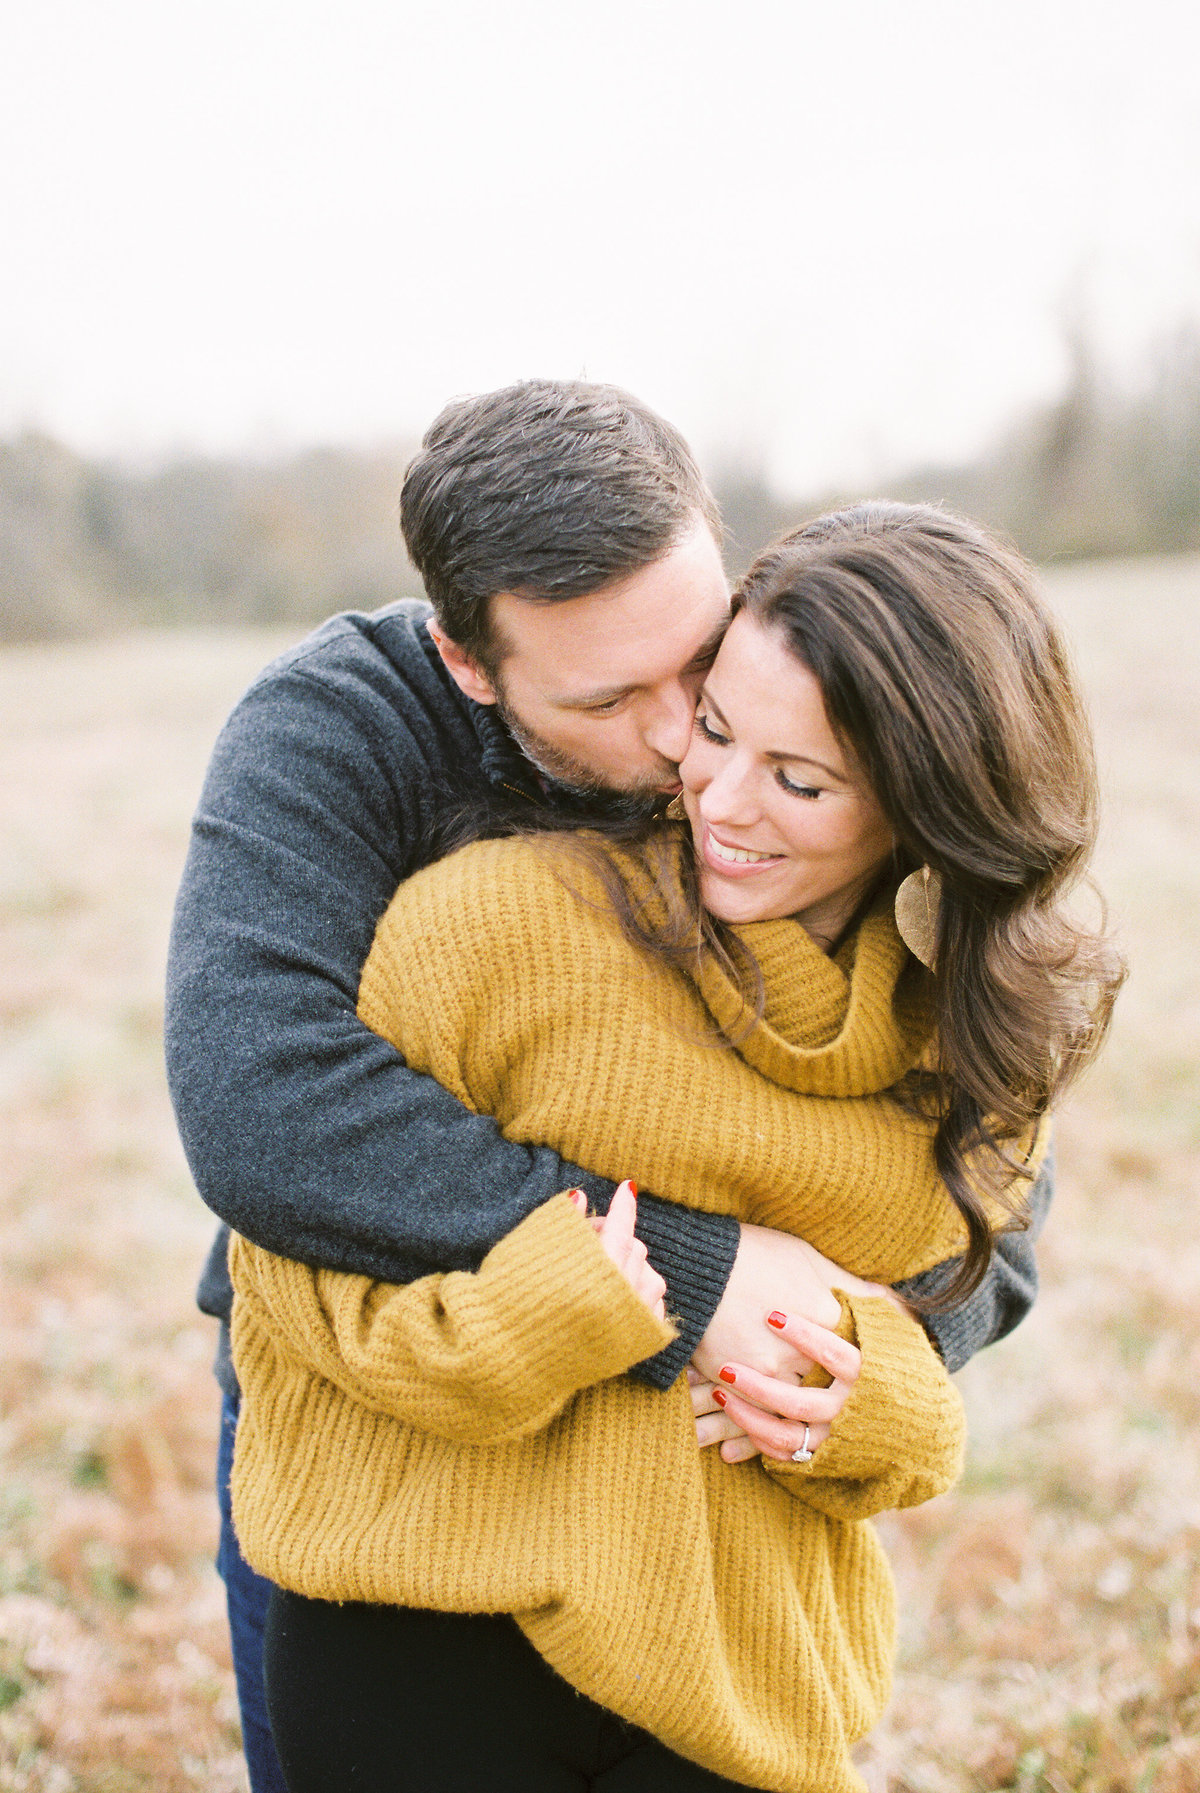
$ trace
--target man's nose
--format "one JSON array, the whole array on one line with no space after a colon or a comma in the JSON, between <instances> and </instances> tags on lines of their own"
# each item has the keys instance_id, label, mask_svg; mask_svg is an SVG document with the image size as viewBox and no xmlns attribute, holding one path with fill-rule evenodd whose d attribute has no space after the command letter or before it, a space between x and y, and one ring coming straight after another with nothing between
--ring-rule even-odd
<instances>
[{"instance_id":1,"label":"man's nose","mask_svg":"<svg viewBox=\"0 0 1200 1793\"><path fill-rule=\"evenodd\" d=\"M682 760L691 741L696 707L695 697L681 682L677 681L656 693L657 700L649 714L643 733L644 742L662 758L674 764Z\"/></svg>"}]
</instances>

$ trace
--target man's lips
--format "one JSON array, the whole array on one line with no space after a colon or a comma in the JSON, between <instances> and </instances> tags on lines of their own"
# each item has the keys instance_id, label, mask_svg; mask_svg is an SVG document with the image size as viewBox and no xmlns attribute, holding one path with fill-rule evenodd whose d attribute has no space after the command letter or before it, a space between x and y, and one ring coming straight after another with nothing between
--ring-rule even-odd
<instances>
[{"instance_id":1,"label":"man's lips","mask_svg":"<svg viewBox=\"0 0 1200 1793\"><path fill-rule=\"evenodd\" d=\"M744 847L735 842L720 841L707 824L702 824L701 856L705 864L723 876L737 878L755 875L781 863L784 856L779 854L764 854L755 849Z\"/></svg>"}]
</instances>

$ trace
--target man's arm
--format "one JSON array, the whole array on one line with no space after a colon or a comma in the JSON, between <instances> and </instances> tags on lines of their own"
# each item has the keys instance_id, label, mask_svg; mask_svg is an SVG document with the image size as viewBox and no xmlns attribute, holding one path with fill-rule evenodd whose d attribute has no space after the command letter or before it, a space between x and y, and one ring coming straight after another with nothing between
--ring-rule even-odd
<instances>
[{"instance_id":1,"label":"man's arm","mask_svg":"<svg viewBox=\"0 0 1200 1793\"><path fill-rule=\"evenodd\" d=\"M724 1293L691 1360L707 1382L715 1379L724 1363L746 1363L768 1377L806 1374L811 1365L766 1324L766 1315L774 1308L829 1326L835 1323L837 1304L830 1291L837 1286L860 1295L878 1291L830 1263L801 1240L748 1225L741 1230L741 1245ZM1053 1158L1049 1152L1026 1200L1031 1222L1026 1232L999 1235L985 1279L965 1302L945 1313L921 1317L921 1322L949 1372L961 1368L978 1350L1006 1335L1025 1317L1037 1294L1035 1247L1055 1186ZM926 1296L944 1285L962 1260L955 1258L895 1286L902 1297ZM733 1437L737 1430L729 1425L718 1435Z\"/></svg>"},{"instance_id":2,"label":"man's arm","mask_svg":"<svg viewBox=\"0 0 1200 1793\"><path fill-rule=\"evenodd\" d=\"M947 1312L922 1315L922 1322L948 1371L956 1372L980 1349L1007 1335L1024 1319L1036 1298L1038 1283L1035 1249L1054 1191L1054 1160L1051 1148L1027 1197L1029 1224L1027 1230L998 1236L988 1272L979 1286L963 1303ZM962 1260L956 1259L895 1285L898 1293L908 1299L928 1297L945 1284Z\"/></svg>"},{"instance_id":3,"label":"man's arm","mask_svg":"<svg viewBox=\"0 0 1200 1793\"><path fill-rule=\"evenodd\" d=\"M432 1269L475 1269L492 1246L559 1190L580 1185L598 1209L606 1208L613 1186L546 1150L515 1145L486 1117L472 1114L430 1079L418 1076L355 1015L358 980L379 917L398 883L429 855L422 849L448 799L435 771L440 756L463 755L463 742L432 708L401 716L385 676L329 680L302 660L262 678L235 711L218 742L197 814L172 934L166 1024L167 1063L181 1136L201 1197L232 1227L266 1249L311 1264L404 1283ZM669 1287L668 1308L681 1324L676 1343L639 1370L655 1386L668 1386L689 1356L720 1297L736 1250L737 1223L643 1197L638 1230ZM209 1300L224 1313L228 1296L209 1279Z\"/></svg>"}]
</instances>

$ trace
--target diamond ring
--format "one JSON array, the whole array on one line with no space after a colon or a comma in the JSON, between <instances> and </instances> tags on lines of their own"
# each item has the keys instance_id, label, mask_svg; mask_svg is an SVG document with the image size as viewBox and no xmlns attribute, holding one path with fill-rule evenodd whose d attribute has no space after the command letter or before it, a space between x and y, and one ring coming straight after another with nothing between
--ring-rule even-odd
<instances>
[{"instance_id":1,"label":"diamond ring","mask_svg":"<svg viewBox=\"0 0 1200 1793\"><path fill-rule=\"evenodd\" d=\"M791 1460L797 1463L806 1463L812 1461L813 1453L809 1446L809 1426L805 1423L803 1442L801 1448L792 1453Z\"/></svg>"}]
</instances>

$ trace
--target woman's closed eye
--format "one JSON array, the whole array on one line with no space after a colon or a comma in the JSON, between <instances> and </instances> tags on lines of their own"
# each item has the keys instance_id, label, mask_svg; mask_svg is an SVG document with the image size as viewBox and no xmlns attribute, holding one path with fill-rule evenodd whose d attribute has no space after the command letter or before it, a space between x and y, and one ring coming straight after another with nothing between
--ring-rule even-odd
<instances>
[{"instance_id":1,"label":"woman's closed eye","mask_svg":"<svg viewBox=\"0 0 1200 1793\"><path fill-rule=\"evenodd\" d=\"M823 793L822 788L799 783L789 778L782 768L777 768L775 774L776 781L782 789L791 795L810 801L817 800ZM694 721L694 730L703 739L715 745L731 745L731 738L717 729L703 709L698 709Z\"/></svg>"},{"instance_id":2,"label":"woman's closed eye","mask_svg":"<svg viewBox=\"0 0 1200 1793\"><path fill-rule=\"evenodd\" d=\"M708 717L702 710L698 710L695 717L694 724L695 731L704 739L715 744L724 745L729 744L729 737L718 732L712 725Z\"/></svg>"},{"instance_id":3,"label":"woman's closed eye","mask_svg":"<svg viewBox=\"0 0 1200 1793\"><path fill-rule=\"evenodd\" d=\"M795 782L787 777L780 767L776 772L776 779L781 788L790 794L810 801L819 798L822 794L821 788Z\"/></svg>"}]
</instances>

